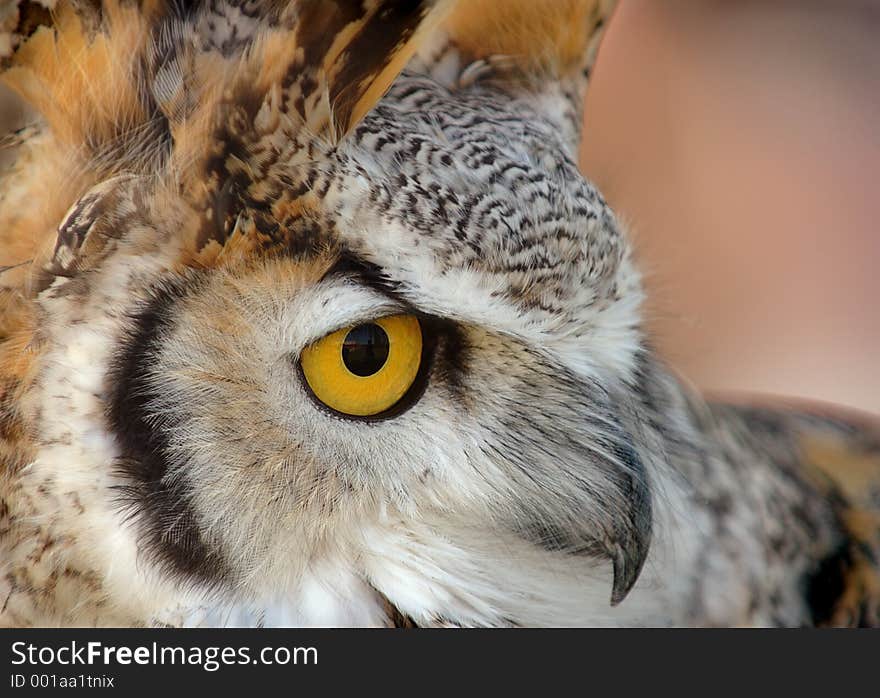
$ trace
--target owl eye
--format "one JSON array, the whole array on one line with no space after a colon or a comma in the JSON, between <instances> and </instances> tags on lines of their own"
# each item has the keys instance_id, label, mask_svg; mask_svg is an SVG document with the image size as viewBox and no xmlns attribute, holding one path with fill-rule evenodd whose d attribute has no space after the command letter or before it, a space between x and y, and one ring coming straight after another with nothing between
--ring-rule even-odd
<instances>
[{"instance_id":1,"label":"owl eye","mask_svg":"<svg viewBox=\"0 0 880 698\"><path fill-rule=\"evenodd\" d=\"M305 381L316 399L336 412L355 417L374 417L392 410L409 392L418 377L423 355L423 339L421 326L418 319L411 315L395 315L339 330L303 349L300 364Z\"/></svg>"}]
</instances>

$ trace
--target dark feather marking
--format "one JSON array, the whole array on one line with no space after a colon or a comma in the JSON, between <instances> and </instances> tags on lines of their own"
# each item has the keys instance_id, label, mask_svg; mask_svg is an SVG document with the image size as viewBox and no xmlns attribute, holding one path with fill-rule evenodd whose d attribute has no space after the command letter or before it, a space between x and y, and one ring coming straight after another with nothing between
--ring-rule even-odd
<instances>
[{"instance_id":1,"label":"dark feather marking","mask_svg":"<svg viewBox=\"0 0 880 698\"><path fill-rule=\"evenodd\" d=\"M330 99L334 109L336 121L348 126L355 105L369 86L371 76L377 75L390 63L398 49L408 41L424 17L431 4L422 0L397 0L378 11L369 19L346 48L345 61L331 86Z\"/></svg>"},{"instance_id":2,"label":"dark feather marking","mask_svg":"<svg viewBox=\"0 0 880 698\"><path fill-rule=\"evenodd\" d=\"M831 621L846 586L845 575L848 568L852 566L852 558L848 544L843 544L833 553L820 562L815 571L805 579L805 595L812 618L813 623L818 626L826 625Z\"/></svg>"},{"instance_id":3,"label":"dark feather marking","mask_svg":"<svg viewBox=\"0 0 880 698\"><path fill-rule=\"evenodd\" d=\"M213 584L228 577L230 570L221 553L203 537L190 502L191 494L181 480L167 478L170 467L167 415L157 415L149 408L157 389L152 383L150 372L165 333L173 322L173 310L176 302L187 295L199 281L199 277L192 277L159 288L149 303L133 320L133 325L109 371L109 395L106 414L110 427L120 446L121 454L116 470L131 484L119 488L120 502L137 522L148 553L172 572Z\"/></svg>"}]
</instances>

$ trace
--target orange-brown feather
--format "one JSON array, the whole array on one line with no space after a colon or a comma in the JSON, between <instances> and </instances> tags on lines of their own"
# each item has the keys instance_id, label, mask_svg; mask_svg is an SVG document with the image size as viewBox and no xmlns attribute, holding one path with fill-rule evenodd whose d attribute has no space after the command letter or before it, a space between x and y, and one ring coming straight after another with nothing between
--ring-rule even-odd
<instances>
[{"instance_id":1,"label":"orange-brown feather","mask_svg":"<svg viewBox=\"0 0 880 698\"><path fill-rule=\"evenodd\" d=\"M530 73L548 73L556 75L586 67L585 63L590 60L588 53L597 31L610 15L615 3L611 0L469 0L458 2L447 22L447 28L451 37L464 52L474 60L502 54L514 61L520 69Z\"/></svg>"}]
</instances>

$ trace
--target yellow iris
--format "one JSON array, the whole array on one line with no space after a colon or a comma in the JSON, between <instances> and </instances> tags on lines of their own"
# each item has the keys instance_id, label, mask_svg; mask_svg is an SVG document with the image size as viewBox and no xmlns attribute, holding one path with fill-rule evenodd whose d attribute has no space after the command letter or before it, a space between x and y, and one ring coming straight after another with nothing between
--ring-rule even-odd
<instances>
[{"instance_id":1,"label":"yellow iris","mask_svg":"<svg viewBox=\"0 0 880 698\"><path fill-rule=\"evenodd\" d=\"M410 315L398 315L381 318L358 326L345 328L324 337L303 350L300 361L302 370L309 387L317 399L335 411L348 415L363 417L374 416L391 408L405 396L417 377L422 357L422 332L418 319Z\"/></svg>"}]
</instances>

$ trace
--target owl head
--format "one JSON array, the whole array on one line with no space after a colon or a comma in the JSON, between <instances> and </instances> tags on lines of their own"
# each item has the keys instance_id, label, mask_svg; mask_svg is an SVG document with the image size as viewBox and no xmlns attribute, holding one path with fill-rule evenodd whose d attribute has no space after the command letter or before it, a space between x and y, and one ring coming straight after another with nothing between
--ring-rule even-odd
<instances>
[{"instance_id":1,"label":"owl head","mask_svg":"<svg viewBox=\"0 0 880 698\"><path fill-rule=\"evenodd\" d=\"M104 603L144 622L175 622L200 608L246 614L245 619L303 621L371 623L387 601L418 623L533 623L595 618L623 600L639 577L652 537L652 499L636 387L644 354L639 326L640 285L625 238L609 207L576 168L582 95L607 7L603 2L229 0L189 3L111 1L58 5L53 26L40 28L22 44L4 78L41 114L3 185L0 223L0 360L8 474L20 487L45 487L52 493L51 524L76 540L67 554L94 573Z\"/></svg>"}]
</instances>

